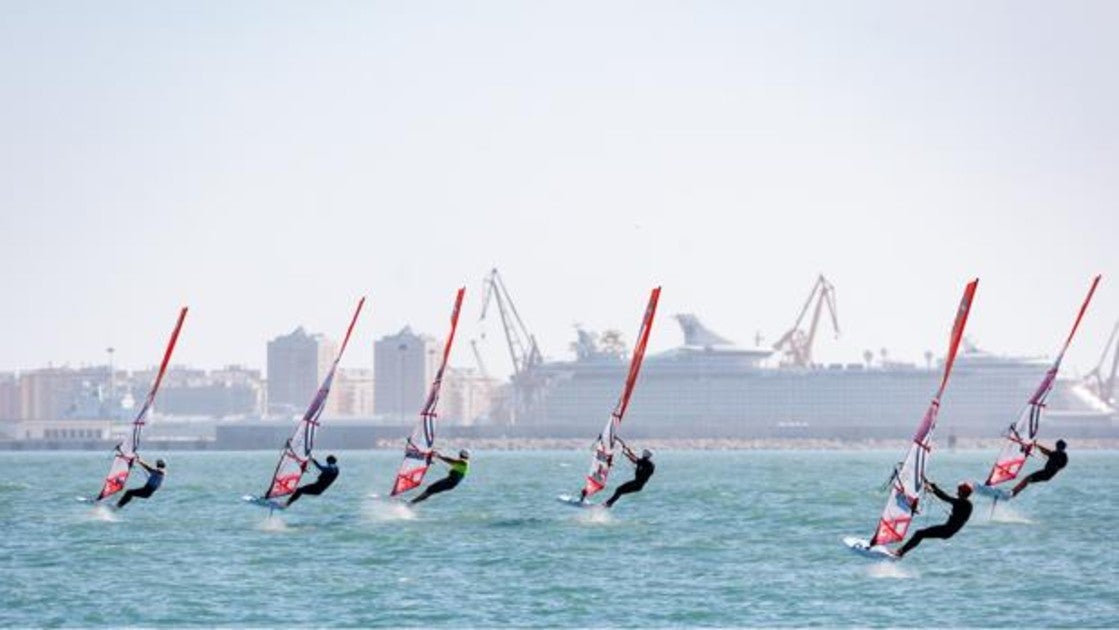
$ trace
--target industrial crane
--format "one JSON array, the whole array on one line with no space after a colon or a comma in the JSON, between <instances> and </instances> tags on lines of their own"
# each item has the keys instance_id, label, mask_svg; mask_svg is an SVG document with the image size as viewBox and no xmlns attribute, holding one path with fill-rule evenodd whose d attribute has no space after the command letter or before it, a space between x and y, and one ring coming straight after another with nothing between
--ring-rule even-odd
<instances>
[{"instance_id":1,"label":"industrial crane","mask_svg":"<svg viewBox=\"0 0 1119 630\"><path fill-rule=\"evenodd\" d=\"M1119 344L1115 344L1119 331L1119 321L1114 327L1097 365L1084 377L1101 401L1112 406L1114 401L1117 371L1119 373ZM1108 352L1114 349L1111 366L1110 373L1105 379L1103 372Z\"/></svg>"},{"instance_id":2,"label":"industrial crane","mask_svg":"<svg viewBox=\"0 0 1119 630\"><path fill-rule=\"evenodd\" d=\"M823 308L827 307L835 334L839 336L839 327L837 315L834 286L821 274L817 279L792 328L787 332L773 345L774 349L783 353L782 365L801 367L808 367L812 365L812 347ZM807 331L801 330L801 324L815 300L815 305L811 321Z\"/></svg>"},{"instance_id":3,"label":"industrial crane","mask_svg":"<svg viewBox=\"0 0 1119 630\"><path fill-rule=\"evenodd\" d=\"M486 289L479 321L484 323L491 301L496 303L502 324L514 370L514 379L543 361L534 336L527 329L514 304L497 269L493 268L485 280Z\"/></svg>"}]
</instances>

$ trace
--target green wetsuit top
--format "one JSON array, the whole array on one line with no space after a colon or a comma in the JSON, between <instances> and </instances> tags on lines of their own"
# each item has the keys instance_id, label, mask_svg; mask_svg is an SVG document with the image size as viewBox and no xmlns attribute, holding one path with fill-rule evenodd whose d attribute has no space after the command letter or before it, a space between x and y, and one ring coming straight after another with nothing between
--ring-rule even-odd
<instances>
[{"instance_id":1,"label":"green wetsuit top","mask_svg":"<svg viewBox=\"0 0 1119 630\"><path fill-rule=\"evenodd\" d=\"M450 464L450 470L451 474L461 477L465 477L469 470L469 462L467 461L460 460Z\"/></svg>"}]
</instances>

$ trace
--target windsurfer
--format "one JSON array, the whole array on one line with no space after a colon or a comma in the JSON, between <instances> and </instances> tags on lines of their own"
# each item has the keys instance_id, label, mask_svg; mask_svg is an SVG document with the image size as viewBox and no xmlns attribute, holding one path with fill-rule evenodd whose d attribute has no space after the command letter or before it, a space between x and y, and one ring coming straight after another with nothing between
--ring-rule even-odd
<instances>
[{"instance_id":1,"label":"windsurfer","mask_svg":"<svg viewBox=\"0 0 1119 630\"><path fill-rule=\"evenodd\" d=\"M431 484L421 494L410 501L411 505L425 500L435 494L454 489L465 477L469 471L470 452L466 449L461 449L458 458L444 456L437 451L432 451L433 455L451 467L445 478Z\"/></svg>"},{"instance_id":2,"label":"windsurfer","mask_svg":"<svg viewBox=\"0 0 1119 630\"><path fill-rule=\"evenodd\" d=\"M971 515L973 506L968 498L972 492L972 485L966 482L960 483L957 489L957 497L953 497L942 490L934 483L926 480L925 485L938 498L950 504L952 509L948 520L943 524L926 528L918 531L896 552L896 556L900 558L917 546L925 539L948 539L955 535L966 523Z\"/></svg>"},{"instance_id":3,"label":"windsurfer","mask_svg":"<svg viewBox=\"0 0 1119 630\"><path fill-rule=\"evenodd\" d=\"M1011 496L1016 496L1031 483L1049 481L1068 464L1068 456L1066 452L1067 443L1062 439L1056 442L1055 449L1048 449L1035 441L1034 445L1047 459L1043 468L1029 475L1020 481L1014 488Z\"/></svg>"},{"instance_id":4,"label":"windsurfer","mask_svg":"<svg viewBox=\"0 0 1119 630\"><path fill-rule=\"evenodd\" d=\"M653 454L649 449L644 449L640 458L623 442L623 451L627 457L636 467L634 479L618 487L610 498L603 504L609 509L622 495L641 491L655 471L655 466L652 460Z\"/></svg>"},{"instance_id":5,"label":"windsurfer","mask_svg":"<svg viewBox=\"0 0 1119 630\"><path fill-rule=\"evenodd\" d=\"M124 493L116 504L116 508L120 509L126 505L134 498L138 498L147 499L157 490L162 486L166 473L166 465L164 459L157 459L154 467L150 465L137 455L135 455L136 462L140 464L148 474L147 480L142 487L130 489Z\"/></svg>"},{"instance_id":6,"label":"windsurfer","mask_svg":"<svg viewBox=\"0 0 1119 630\"><path fill-rule=\"evenodd\" d=\"M311 457L311 461L320 472L316 480L313 482L300 487L290 496L285 505L289 506L304 495L320 495L335 481L340 472L335 455L328 455L326 459L326 465L324 466L318 462L315 458Z\"/></svg>"}]
</instances>

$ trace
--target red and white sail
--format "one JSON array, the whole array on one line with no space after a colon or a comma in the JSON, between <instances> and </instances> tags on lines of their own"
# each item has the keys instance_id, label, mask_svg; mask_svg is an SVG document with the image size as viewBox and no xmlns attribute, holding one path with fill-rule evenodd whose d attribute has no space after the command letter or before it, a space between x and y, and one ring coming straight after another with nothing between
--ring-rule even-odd
<instances>
[{"instance_id":1,"label":"red and white sail","mask_svg":"<svg viewBox=\"0 0 1119 630\"><path fill-rule=\"evenodd\" d=\"M268 488L264 495L265 500L293 494L310 462L314 445L315 434L338 367L365 301L362 296L354 312L341 345L331 367L291 437L286 441Z\"/></svg>"},{"instance_id":2,"label":"red and white sail","mask_svg":"<svg viewBox=\"0 0 1119 630\"><path fill-rule=\"evenodd\" d=\"M460 288L457 292L451 317L450 331L446 340L440 365L431 384L427 397L416 426L406 442L403 460L398 470L391 493L392 497L420 486L430 465L433 454L438 402L442 384L456 330L465 288Z\"/></svg>"},{"instance_id":3,"label":"red and white sail","mask_svg":"<svg viewBox=\"0 0 1119 630\"><path fill-rule=\"evenodd\" d=\"M1064 356L1078 328L1101 278L1098 274L1093 280L1072 327L1061 350L1047 371L1041 382L1014 423L1009 426L1003 436L1007 439L983 485L994 486L1017 478L1034 447L1034 441L1038 435L1042 413L1048 396L1052 390Z\"/></svg>"},{"instance_id":4,"label":"red and white sail","mask_svg":"<svg viewBox=\"0 0 1119 630\"><path fill-rule=\"evenodd\" d=\"M182 307L156 376L148 395L133 421L131 430L123 442L118 445L108 474L105 478L100 492L95 500L100 501L122 490L125 486L139 450L142 431L154 402L156 394L167 369L181 329L188 311L188 307Z\"/></svg>"},{"instance_id":5,"label":"red and white sail","mask_svg":"<svg viewBox=\"0 0 1119 630\"><path fill-rule=\"evenodd\" d=\"M595 444L593 457L589 471L586 477L583 491L584 497L588 497L600 491L606 486L613 461L617 439L617 431L626 411L637 380L651 330L661 289L657 287L652 290L637 339L622 394L606 423Z\"/></svg>"},{"instance_id":6,"label":"red and white sail","mask_svg":"<svg viewBox=\"0 0 1119 630\"><path fill-rule=\"evenodd\" d=\"M895 469L891 482L891 492L881 516L875 533L870 542L870 546L899 542L904 539L913 518L918 512L924 488L925 471L932 448L932 440L942 396L948 381L964 331L978 282L977 279L967 284L958 308L951 334L941 382L914 435L904 461Z\"/></svg>"}]
</instances>

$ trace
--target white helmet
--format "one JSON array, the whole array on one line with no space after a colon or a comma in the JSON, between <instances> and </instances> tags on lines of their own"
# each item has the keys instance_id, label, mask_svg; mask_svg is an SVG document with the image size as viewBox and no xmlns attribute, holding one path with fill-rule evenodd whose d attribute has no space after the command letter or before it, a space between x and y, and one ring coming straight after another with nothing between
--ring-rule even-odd
<instances>
[{"instance_id":1,"label":"white helmet","mask_svg":"<svg viewBox=\"0 0 1119 630\"><path fill-rule=\"evenodd\" d=\"M469 459L470 457L470 453L468 449L464 448L460 450L459 455L460 459Z\"/></svg>"}]
</instances>

